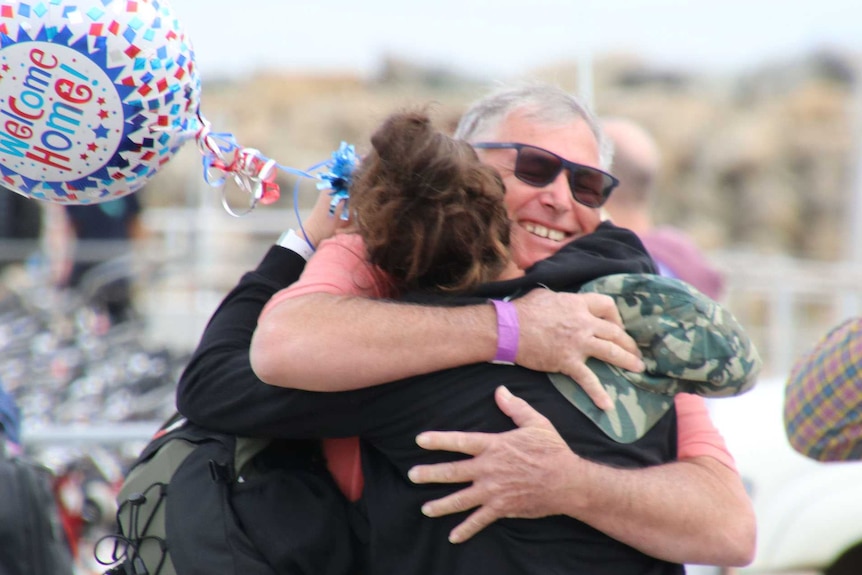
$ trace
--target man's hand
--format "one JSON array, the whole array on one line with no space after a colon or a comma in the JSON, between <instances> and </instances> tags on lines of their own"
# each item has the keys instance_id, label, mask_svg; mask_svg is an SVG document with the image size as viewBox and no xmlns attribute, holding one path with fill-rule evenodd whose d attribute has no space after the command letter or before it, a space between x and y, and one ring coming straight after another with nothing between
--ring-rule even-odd
<instances>
[{"instance_id":1,"label":"man's hand","mask_svg":"<svg viewBox=\"0 0 862 575\"><path fill-rule=\"evenodd\" d=\"M601 409L610 409L613 403L598 378L586 365L587 358L594 357L630 371L641 372L644 368L636 343L625 331L619 312L612 298L605 295L592 293L582 294L559 293L537 288L525 296L514 301L518 315L520 328L517 364L534 370L567 375L576 381Z\"/></svg>"},{"instance_id":2,"label":"man's hand","mask_svg":"<svg viewBox=\"0 0 862 575\"><path fill-rule=\"evenodd\" d=\"M547 419L521 399L514 396L504 387L499 387L495 395L496 403L520 428L503 433L455 432L424 432L417 437L417 444L425 449L459 452L475 456L470 459L455 462L416 466L409 471L409 478L415 483L455 483L472 482L471 486L438 500L426 503L421 510L426 516L436 517L479 507L450 533L450 541L455 544L465 541L496 520L504 517L537 518L561 513L552 494L568 487L575 475L572 464L579 460Z\"/></svg>"},{"instance_id":3,"label":"man's hand","mask_svg":"<svg viewBox=\"0 0 862 575\"><path fill-rule=\"evenodd\" d=\"M449 534L452 543L464 542L500 517L534 518L552 515L565 515L575 518L648 555L671 562L731 566L748 565L755 555L756 523L753 509L737 472L707 455L639 469L620 469L585 460L572 452L547 419L522 400L513 396L504 388L498 388L495 398L500 409L512 418L519 428L505 433L425 432L416 438L422 448L458 452L475 456L468 460L413 467L408 475L414 483L453 483L472 482L471 486L438 500L425 503L422 512L433 517L478 508Z\"/></svg>"}]
</instances>

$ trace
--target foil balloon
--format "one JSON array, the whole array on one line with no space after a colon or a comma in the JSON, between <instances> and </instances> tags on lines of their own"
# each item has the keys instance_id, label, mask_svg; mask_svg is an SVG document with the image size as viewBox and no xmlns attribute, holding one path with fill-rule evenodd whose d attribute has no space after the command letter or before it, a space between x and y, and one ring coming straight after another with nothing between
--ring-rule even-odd
<instances>
[{"instance_id":1,"label":"foil balloon","mask_svg":"<svg viewBox=\"0 0 862 575\"><path fill-rule=\"evenodd\" d=\"M199 110L201 82L195 65L192 45L166 0L34 0L26 2L0 2L0 185L32 198L66 204L89 204L113 199L137 191L168 161L185 141L196 138L203 125Z\"/></svg>"}]
</instances>

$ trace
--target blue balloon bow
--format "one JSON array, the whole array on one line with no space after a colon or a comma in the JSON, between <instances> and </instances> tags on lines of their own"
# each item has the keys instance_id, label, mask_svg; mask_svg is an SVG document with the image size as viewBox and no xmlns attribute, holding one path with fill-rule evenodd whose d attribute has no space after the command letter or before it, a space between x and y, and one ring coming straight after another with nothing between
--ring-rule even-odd
<instances>
[{"instance_id":1,"label":"blue balloon bow","mask_svg":"<svg viewBox=\"0 0 862 575\"><path fill-rule=\"evenodd\" d=\"M339 218L344 221L349 220L349 191L353 176L359 161L353 146L341 141L339 149L332 153L331 161L327 164L330 168L329 172L318 175L322 181L317 184L318 190L330 189L329 195L331 196L330 207L330 215L334 215L338 204L343 202L343 207Z\"/></svg>"}]
</instances>

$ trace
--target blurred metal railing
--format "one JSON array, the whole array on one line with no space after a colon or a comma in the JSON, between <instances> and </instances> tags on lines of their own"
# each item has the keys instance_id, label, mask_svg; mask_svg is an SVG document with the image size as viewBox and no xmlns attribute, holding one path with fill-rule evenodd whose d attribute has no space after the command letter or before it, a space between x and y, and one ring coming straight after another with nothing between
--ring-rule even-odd
<instances>
[{"instance_id":1,"label":"blurred metal railing","mask_svg":"<svg viewBox=\"0 0 862 575\"><path fill-rule=\"evenodd\" d=\"M98 444L106 446L114 446L149 440L164 422L144 422L78 425L56 425L32 427L26 421L23 426L22 433L23 441L28 447L55 446L73 447L94 444Z\"/></svg>"},{"instance_id":2,"label":"blurred metal railing","mask_svg":"<svg viewBox=\"0 0 862 575\"><path fill-rule=\"evenodd\" d=\"M136 296L139 308L145 319L146 338L180 351L189 351L194 348L206 323L220 301L244 271L252 269L282 231L297 224L293 209L261 207L241 218L231 217L217 203L209 201L196 206L175 208L149 208L143 213L149 239L134 252L143 273L138 282ZM758 347L764 360L764 377L787 374L795 359L838 322L862 311L862 269L849 263L805 261L782 256L727 251L708 255L726 274L728 288L724 302L746 328ZM120 442L131 438L146 439L158 423L118 427L114 423L104 427L95 422L86 429L32 429L27 440L41 443L60 442ZM0 243L0 259L5 247Z\"/></svg>"},{"instance_id":3,"label":"blurred metal railing","mask_svg":"<svg viewBox=\"0 0 862 575\"><path fill-rule=\"evenodd\" d=\"M758 346L765 363L764 375L786 373L796 357L836 323L862 310L862 269L850 263L801 260L785 256L725 251L708 255L723 270L727 279L727 291L724 302L746 328ZM153 300L148 313L158 322L173 314L185 315L184 325L188 329L158 330L175 336L182 332L185 346L193 346L207 320L224 294L235 284L241 273L253 267L283 230L297 224L293 210L262 207L242 218L230 217L219 206L210 205L194 209L153 209L147 211L147 226L162 237L165 247L163 253L175 253L180 268L160 274L166 279L155 289L149 289L144 299Z\"/></svg>"},{"instance_id":4,"label":"blurred metal railing","mask_svg":"<svg viewBox=\"0 0 862 575\"><path fill-rule=\"evenodd\" d=\"M713 259L725 272L728 283L728 292L724 302L745 327L757 345L764 359L764 376L785 375L791 368L796 358L807 350L832 327L862 310L862 269L853 263L800 260L787 257L725 252L713 255Z\"/></svg>"}]
</instances>

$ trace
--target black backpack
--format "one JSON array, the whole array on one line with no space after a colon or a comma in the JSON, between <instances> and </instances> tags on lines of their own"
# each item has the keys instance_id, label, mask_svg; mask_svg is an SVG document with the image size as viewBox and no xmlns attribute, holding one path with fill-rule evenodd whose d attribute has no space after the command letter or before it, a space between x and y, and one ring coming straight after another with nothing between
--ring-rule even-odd
<instances>
[{"instance_id":1,"label":"black backpack","mask_svg":"<svg viewBox=\"0 0 862 575\"><path fill-rule=\"evenodd\" d=\"M96 559L104 564L116 564L106 573L124 575L353 575L362 572L357 549L361 516L340 492L324 464L319 441L289 441L242 437L206 430L176 415L159 430L128 472L118 497L117 534L97 544Z\"/></svg>"},{"instance_id":2,"label":"black backpack","mask_svg":"<svg viewBox=\"0 0 862 575\"><path fill-rule=\"evenodd\" d=\"M70 546L61 525L59 511L52 487L53 475L49 469L25 457L6 454L6 439L0 430L0 575L73 575L73 561Z\"/></svg>"}]
</instances>

